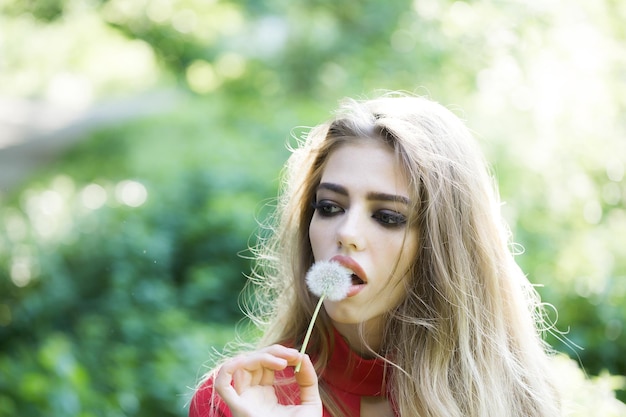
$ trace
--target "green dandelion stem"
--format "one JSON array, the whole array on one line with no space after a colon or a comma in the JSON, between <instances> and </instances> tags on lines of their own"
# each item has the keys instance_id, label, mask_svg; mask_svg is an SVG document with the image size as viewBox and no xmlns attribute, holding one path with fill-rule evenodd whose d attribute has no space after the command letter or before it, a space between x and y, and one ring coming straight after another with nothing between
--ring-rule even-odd
<instances>
[{"instance_id":1,"label":"green dandelion stem","mask_svg":"<svg viewBox=\"0 0 626 417\"><path fill-rule=\"evenodd\" d=\"M304 339L303 344L300 350L300 354L302 355L305 353L312 331L315 322L323 301L326 295L324 292L320 298L317 304L312 317L306 334ZM300 372L301 361L295 367L295 373Z\"/></svg>"}]
</instances>

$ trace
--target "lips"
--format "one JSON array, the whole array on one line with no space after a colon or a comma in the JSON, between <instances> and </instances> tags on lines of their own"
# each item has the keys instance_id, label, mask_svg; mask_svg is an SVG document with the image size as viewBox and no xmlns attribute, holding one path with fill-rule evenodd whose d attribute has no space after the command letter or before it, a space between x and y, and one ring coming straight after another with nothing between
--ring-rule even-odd
<instances>
[{"instance_id":1,"label":"lips","mask_svg":"<svg viewBox=\"0 0 626 417\"><path fill-rule=\"evenodd\" d=\"M360 292L364 288L367 283L367 277L364 271L358 263L351 258L346 256L338 255L331 258L330 260L336 262L349 269L353 272L352 277L352 285L348 293L348 297L354 296Z\"/></svg>"}]
</instances>

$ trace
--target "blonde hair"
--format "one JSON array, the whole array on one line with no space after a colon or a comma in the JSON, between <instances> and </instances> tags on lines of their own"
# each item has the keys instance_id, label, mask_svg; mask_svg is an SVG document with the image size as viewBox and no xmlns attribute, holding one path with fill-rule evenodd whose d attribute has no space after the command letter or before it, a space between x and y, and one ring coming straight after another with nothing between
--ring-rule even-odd
<instances>
[{"instance_id":1,"label":"blonde hair","mask_svg":"<svg viewBox=\"0 0 626 417\"><path fill-rule=\"evenodd\" d=\"M406 297L387 317L380 354L393 365L390 391L401 416L559 416L559 402L548 371L550 364L540 330L545 325L540 301L535 291L515 262L509 246L509 232L501 217L498 198L492 178L472 136L461 120L443 106L424 98L394 94L366 101L345 100L332 120L313 129L294 150L287 163L271 233L256 248L257 266L251 279L255 286L254 303L249 314L262 331L260 346L275 343L299 343L303 338L316 301L304 285L304 276L314 261L308 235L309 223L313 214L312 202L329 154L342 142L370 138L384 141L393 149L410 182L414 207L411 221L418 230L418 251L406 283ZM329 358L332 332L329 318L322 312L307 351L314 353L316 369L322 372ZM323 400L334 416L342 415L341 408L321 384Z\"/></svg>"}]
</instances>

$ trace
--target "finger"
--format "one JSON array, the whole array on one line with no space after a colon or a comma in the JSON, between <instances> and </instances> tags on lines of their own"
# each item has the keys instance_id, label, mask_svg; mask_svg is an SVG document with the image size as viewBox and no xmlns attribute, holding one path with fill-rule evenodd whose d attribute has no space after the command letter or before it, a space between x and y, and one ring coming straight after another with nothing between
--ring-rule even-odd
<instances>
[{"instance_id":1,"label":"finger","mask_svg":"<svg viewBox=\"0 0 626 417\"><path fill-rule=\"evenodd\" d=\"M288 364L293 365L299 361L301 356L297 350L279 345L273 345L260 350L246 355L242 355L231 359L224 363L219 369L214 381L214 385L217 392L227 404L230 408L235 407L239 408L241 401L240 395L246 388L256 385L262 385L269 386L274 384L274 371L283 370Z\"/></svg>"},{"instance_id":2,"label":"finger","mask_svg":"<svg viewBox=\"0 0 626 417\"><path fill-rule=\"evenodd\" d=\"M245 355L241 355L226 362L221 366L221 371L230 376L230 382L238 393L251 386L262 385L272 385L274 381L274 371L285 369L288 364L287 360L283 358L275 356L267 352L262 351L258 351Z\"/></svg>"},{"instance_id":3,"label":"finger","mask_svg":"<svg viewBox=\"0 0 626 417\"><path fill-rule=\"evenodd\" d=\"M268 369L263 369L260 375L260 378L259 385L268 386L270 386L274 384L275 374L274 370Z\"/></svg>"},{"instance_id":4,"label":"finger","mask_svg":"<svg viewBox=\"0 0 626 417\"><path fill-rule=\"evenodd\" d=\"M300 395L302 404L321 404L321 399L318 386L318 378L313 365L308 355L301 355L301 365L300 372L296 373L295 374L296 381L300 388Z\"/></svg>"},{"instance_id":5,"label":"finger","mask_svg":"<svg viewBox=\"0 0 626 417\"><path fill-rule=\"evenodd\" d=\"M289 361L288 359L278 356L268 352L259 351L239 358L235 366L240 369L252 372L264 369L269 369L275 371L284 369L288 365Z\"/></svg>"},{"instance_id":6,"label":"finger","mask_svg":"<svg viewBox=\"0 0 626 417\"><path fill-rule=\"evenodd\" d=\"M261 350L261 351L269 353L275 356L280 357L290 362L296 359L300 359L300 353L297 349L291 348L286 347L282 345L275 344L267 347Z\"/></svg>"},{"instance_id":7,"label":"finger","mask_svg":"<svg viewBox=\"0 0 626 417\"><path fill-rule=\"evenodd\" d=\"M261 386L272 386L274 383L274 379L275 371L271 369L261 367L261 368L252 370L246 369L238 369L233 372L232 384L238 393L242 393L247 388L260 385Z\"/></svg>"},{"instance_id":8,"label":"finger","mask_svg":"<svg viewBox=\"0 0 626 417\"><path fill-rule=\"evenodd\" d=\"M214 387L218 394L231 409L236 407L240 400L239 395L235 389L231 384L233 379L233 373L237 370L230 367L221 366L214 380Z\"/></svg>"}]
</instances>

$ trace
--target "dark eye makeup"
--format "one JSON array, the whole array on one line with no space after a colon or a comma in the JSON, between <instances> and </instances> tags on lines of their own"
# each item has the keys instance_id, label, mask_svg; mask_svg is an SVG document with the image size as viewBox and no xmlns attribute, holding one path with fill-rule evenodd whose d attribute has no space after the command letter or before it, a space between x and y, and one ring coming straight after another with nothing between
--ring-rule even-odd
<instances>
[{"instance_id":1,"label":"dark eye makeup","mask_svg":"<svg viewBox=\"0 0 626 417\"><path fill-rule=\"evenodd\" d=\"M333 202L329 200L321 200L319 201L313 201L312 205L314 209L320 216L325 217L331 217L344 211L340 206Z\"/></svg>"},{"instance_id":2,"label":"dark eye makeup","mask_svg":"<svg viewBox=\"0 0 626 417\"><path fill-rule=\"evenodd\" d=\"M383 209L385 210L379 210L374 213L372 217L382 224L389 227L399 227L407 223L407 217L395 211L391 210Z\"/></svg>"},{"instance_id":3,"label":"dark eye makeup","mask_svg":"<svg viewBox=\"0 0 626 417\"><path fill-rule=\"evenodd\" d=\"M373 212L371 217L381 225L388 228L396 228L404 226L406 224L407 220L406 216L393 210L387 209L381 209ZM332 217L345 212L345 209L336 203L330 200L322 200L318 201L314 201L312 204L313 209L322 217Z\"/></svg>"}]
</instances>

